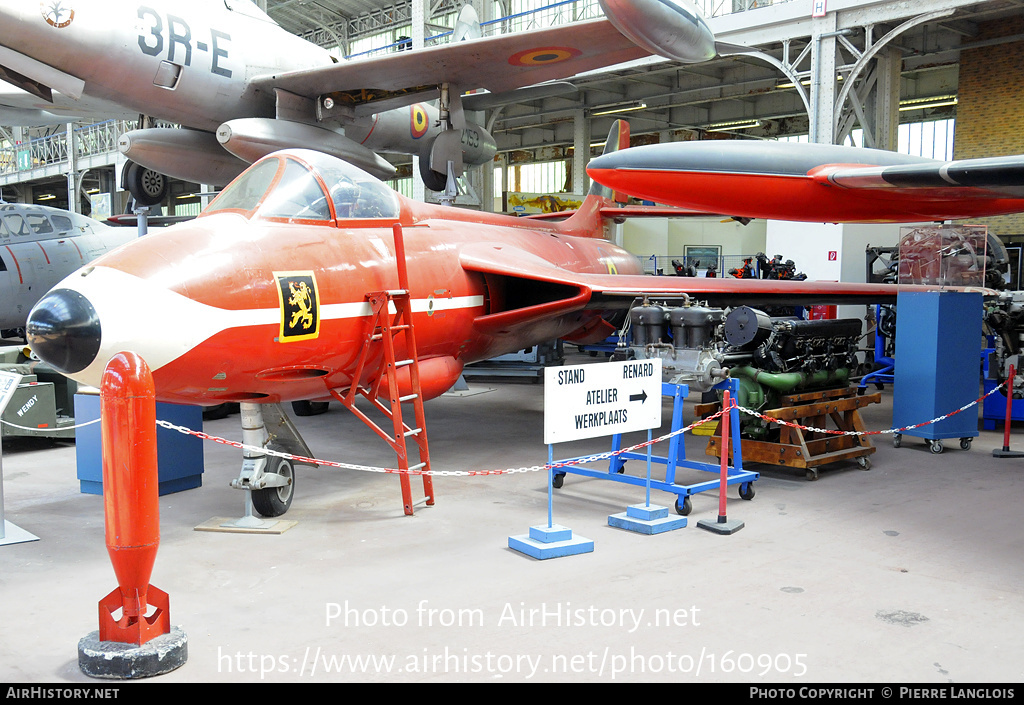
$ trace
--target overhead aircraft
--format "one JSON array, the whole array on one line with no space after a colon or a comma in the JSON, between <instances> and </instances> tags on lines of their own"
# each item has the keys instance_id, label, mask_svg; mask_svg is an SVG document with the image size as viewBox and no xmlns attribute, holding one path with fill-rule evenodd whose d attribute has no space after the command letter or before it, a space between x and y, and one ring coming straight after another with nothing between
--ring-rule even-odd
<instances>
[{"instance_id":1,"label":"overhead aircraft","mask_svg":"<svg viewBox=\"0 0 1024 705\"><path fill-rule=\"evenodd\" d=\"M72 272L99 256L138 236L136 231L124 228L110 227L92 218L59 209L38 205L0 202L0 329L0 337L11 338L22 336L30 309L48 290Z\"/></svg>"},{"instance_id":2,"label":"overhead aircraft","mask_svg":"<svg viewBox=\"0 0 1024 705\"><path fill-rule=\"evenodd\" d=\"M564 221L511 217L419 202L402 197L374 177L333 156L307 150L286 150L263 157L221 192L197 219L153 233L101 258L62 281L36 305L29 317L27 336L35 355L84 384L99 385L107 361L122 349L137 352L152 368L158 401L205 405L240 402L244 444L258 446L265 442L263 410L293 400L338 400L348 405L358 391L373 399L418 394L423 401L440 395L456 382L464 365L558 338L581 344L604 340L639 296L688 296L714 304L894 302L897 289L891 285L645 276L637 257L607 241L615 219L630 215L630 208L618 207L612 193L596 184L578 210ZM294 476L291 466L256 455L249 457L236 486L248 488L260 514L282 514L290 503ZM381 316L394 316L389 292L409 298L416 340L395 336L396 360L416 360L416 366L389 360ZM615 121L605 150L629 146L628 125Z\"/></svg>"},{"instance_id":3,"label":"overhead aircraft","mask_svg":"<svg viewBox=\"0 0 1024 705\"><path fill-rule=\"evenodd\" d=\"M950 161L942 161L881 150L817 144L743 140L709 140L639 146L598 157L590 162L587 172L596 182L657 203L724 213L739 218L759 218L814 222L913 222L950 220L1024 212L1024 155Z\"/></svg>"},{"instance_id":4,"label":"overhead aircraft","mask_svg":"<svg viewBox=\"0 0 1024 705\"><path fill-rule=\"evenodd\" d=\"M715 57L717 49L712 33L690 0L601 0L608 17L551 28L462 41L377 57L340 61L324 49L285 31L248 0L103 0L47 1L0 0L0 78L36 96L32 109L49 110L115 104L149 117L180 124L183 129L147 127L124 134L119 148L133 162L156 172L208 185L225 185L254 160L283 147L305 147L334 154L384 179L394 175L394 167L379 155L383 152L419 155L425 184L434 191L444 190L466 165L491 162L497 150L492 135L464 117L477 100L492 103L515 89L658 53L681 62L699 62ZM127 169L128 187L141 205L159 202L162 192L141 169ZM471 37L475 14L460 24ZM463 97L463 92L481 88L490 92ZM427 103L439 98L438 109Z\"/></svg>"}]
</instances>

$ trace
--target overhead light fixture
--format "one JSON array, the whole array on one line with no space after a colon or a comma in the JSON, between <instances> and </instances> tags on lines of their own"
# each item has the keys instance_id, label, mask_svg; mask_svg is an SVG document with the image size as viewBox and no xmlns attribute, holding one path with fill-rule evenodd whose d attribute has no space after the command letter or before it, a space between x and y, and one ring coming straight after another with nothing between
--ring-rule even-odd
<instances>
[{"instance_id":1,"label":"overhead light fixture","mask_svg":"<svg viewBox=\"0 0 1024 705\"><path fill-rule=\"evenodd\" d=\"M736 121L716 123L708 125L705 130L710 132L723 131L731 131L755 128L761 126L760 120L741 120Z\"/></svg>"},{"instance_id":2,"label":"overhead light fixture","mask_svg":"<svg viewBox=\"0 0 1024 705\"><path fill-rule=\"evenodd\" d=\"M958 104L958 97L952 94L950 95L933 96L931 97L905 100L900 102L899 111L903 112L908 111L949 106Z\"/></svg>"},{"instance_id":3,"label":"overhead light fixture","mask_svg":"<svg viewBox=\"0 0 1024 705\"><path fill-rule=\"evenodd\" d=\"M57 197L53 194L47 194L37 197L38 202L39 201L44 201L53 200Z\"/></svg>"},{"instance_id":4,"label":"overhead light fixture","mask_svg":"<svg viewBox=\"0 0 1024 705\"><path fill-rule=\"evenodd\" d=\"M795 88L795 84L791 81L786 81L778 84L774 87L777 89L790 89ZM802 86L810 86L811 82L811 78L804 78L799 81ZM843 81L844 77L841 73L837 77L837 81Z\"/></svg>"},{"instance_id":5,"label":"overhead light fixture","mask_svg":"<svg viewBox=\"0 0 1024 705\"><path fill-rule=\"evenodd\" d=\"M596 110L591 113L592 116L598 116L642 110L647 108L646 103L642 102L630 101L632 102L617 105L603 106L600 110Z\"/></svg>"}]
</instances>

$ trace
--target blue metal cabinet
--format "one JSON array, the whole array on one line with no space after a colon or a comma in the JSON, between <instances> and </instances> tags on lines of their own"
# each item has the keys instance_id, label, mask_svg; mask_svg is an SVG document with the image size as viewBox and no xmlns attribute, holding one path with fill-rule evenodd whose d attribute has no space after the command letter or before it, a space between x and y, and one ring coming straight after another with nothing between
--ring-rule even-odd
<instances>
[{"instance_id":1,"label":"blue metal cabinet","mask_svg":"<svg viewBox=\"0 0 1024 705\"><path fill-rule=\"evenodd\" d=\"M202 439L157 426L157 439L159 496L202 486L203 462ZM102 495L102 445L100 423L76 429L76 442L77 476L80 482L80 492L90 494ZM202 431L202 407L157 403L157 419L199 431ZM98 394L76 393L75 398L75 421L79 424L100 418L100 399Z\"/></svg>"},{"instance_id":2,"label":"blue metal cabinet","mask_svg":"<svg viewBox=\"0 0 1024 705\"><path fill-rule=\"evenodd\" d=\"M899 362L895 371L893 411L893 427L898 428L919 424L956 411L979 397L980 370L979 364L982 336L982 295L978 293L946 292L905 293L898 294L897 307L899 319L896 334L896 358ZM894 436L894 445L900 446L902 435L919 437L929 441L934 454L942 451L942 439L959 438L961 448L968 449L973 438L978 436L978 409L972 407L938 422L903 431Z\"/></svg>"}]
</instances>

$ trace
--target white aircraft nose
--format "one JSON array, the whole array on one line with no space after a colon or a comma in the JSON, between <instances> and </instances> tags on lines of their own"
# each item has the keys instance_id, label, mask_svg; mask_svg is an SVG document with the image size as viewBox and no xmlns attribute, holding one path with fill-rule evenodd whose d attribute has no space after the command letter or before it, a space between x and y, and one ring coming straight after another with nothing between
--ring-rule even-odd
<instances>
[{"instance_id":1,"label":"white aircraft nose","mask_svg":"<svg viewBox=\"0 0 1024 705\"><path fill-rule=\"evenodd\" d=\"M41 359L62 373L73 374L86 368L94 361L100 349L101 339L100 321L94 306L83 294L69 289L55 289L44 296L34 307L29 315L26 327L26 337L33 351Z\"/></svg>"}]
</instances>

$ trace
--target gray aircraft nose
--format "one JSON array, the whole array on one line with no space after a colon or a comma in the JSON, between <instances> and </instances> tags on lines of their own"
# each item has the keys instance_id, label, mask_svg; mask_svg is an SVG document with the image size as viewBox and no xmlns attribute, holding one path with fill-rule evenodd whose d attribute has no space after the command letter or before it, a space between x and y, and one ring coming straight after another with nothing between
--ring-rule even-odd
<instances>
[{"instance_id":1,"label":"gray aircraft nose","mask_svg":"<svg viewBox=\"0 0 1024 705\"><path fill-rule=\"evenodd\" d=\"M100 322L94 307L84 295L69 289L57 289L44 296L31 311L26 326L26 337L32 349L39 358L63 373L72 374L83 370L93 362L100 348L101 338Z\"/></svg>"}]
</instances>

